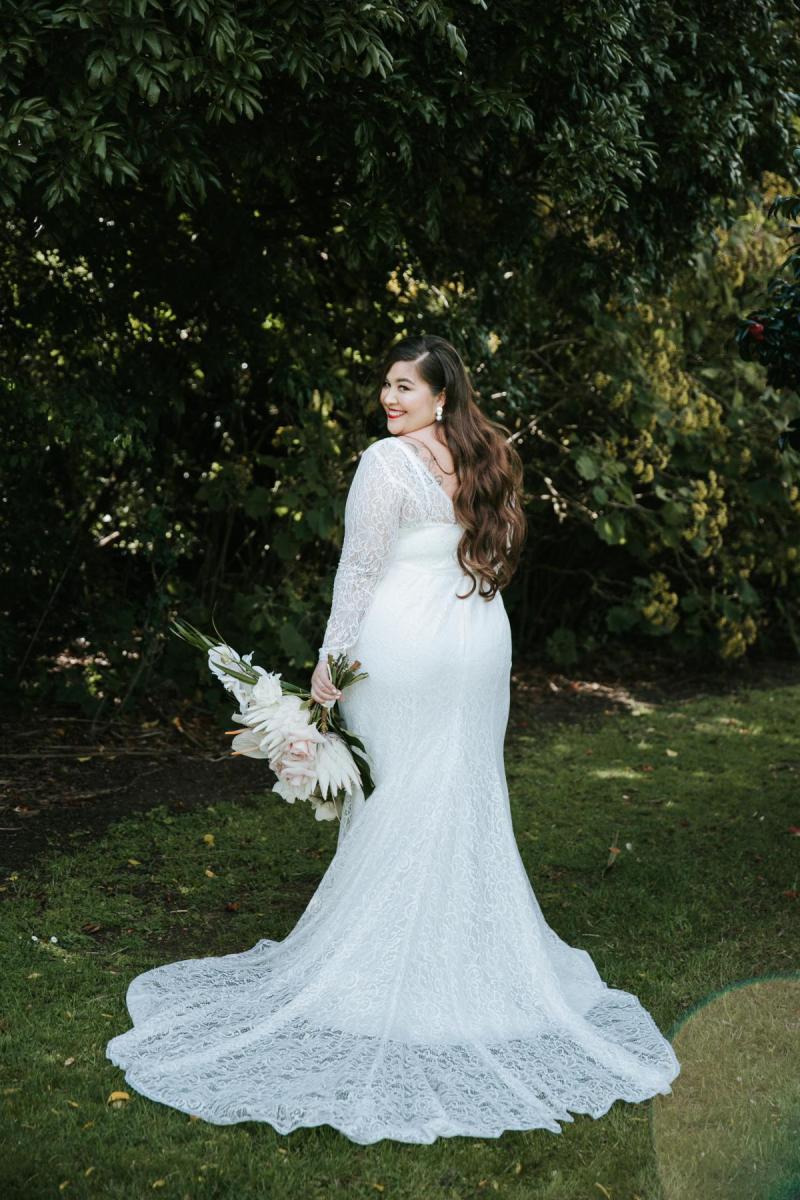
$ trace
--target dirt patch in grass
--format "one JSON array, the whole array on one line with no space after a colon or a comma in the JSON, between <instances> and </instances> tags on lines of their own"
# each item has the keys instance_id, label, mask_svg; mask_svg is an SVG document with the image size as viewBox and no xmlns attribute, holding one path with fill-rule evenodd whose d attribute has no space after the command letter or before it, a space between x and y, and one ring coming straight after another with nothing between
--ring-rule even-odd
<instances>
[{"instance_id":1,"label":"dirt patch in grass","mask_svg":"<svg viewBox=\"0 0 800 1200\"><path fill-rule=\"evenodd\" d=\"M218 720L198 711L171 718L158 711L144 712L139 720L114 721L98 726L89 718L53 709L20 717L7 713L0 721L0 870L5 874L23 868L52 847L64 849L86 837L99 836L118 818L160 805L178 813L231 799L247 803L249 798L272 787L275 777L264 762L230 754ZM593 721L603 714L632 711L642 704L658 706L685 700L800 683L800 661L763 661L704 671L679 665L654 653L646 662L601 663L575 674L555 672L539 664L513 662L509 737L542 725Z\"/></svg>"},{"instance_id":2,"label":"dirt patch in grass","mask_svg":"<svg viewBox=\"0 0 800 1200\"><path fill-rule=\"evenodd\" d=\"M271 789L275 778L264 762L228 753L218 723L200 714L190 720L181 717L180 727L153 718L116 724L91 734L91 720L53 711L31 714L22 722L6 718L0 725L0 832L0 870L7 872L24 867L51 847L68 848L71 838L83 832L86 837L101 835L110 824L121 817L162 805L177 813Z\"/></svg>"}]
</instances>

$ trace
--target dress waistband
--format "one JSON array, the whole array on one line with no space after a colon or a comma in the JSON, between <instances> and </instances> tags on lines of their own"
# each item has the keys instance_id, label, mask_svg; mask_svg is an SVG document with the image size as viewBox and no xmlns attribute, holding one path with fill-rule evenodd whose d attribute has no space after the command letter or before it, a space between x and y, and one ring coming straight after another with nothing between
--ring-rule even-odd
<instances>
[{"instance_id":1,"label":"dress waistband","mask_svg":"<svg viewBox=\"0 0 800 1200\"><path fill-rule=\"evenodd\" d=\"M463 533L463 528L459 524L438 522L427 522L401 527L389 563L393 566L408 566L424 572L435 571L463 573L456 557L456 549Z\"/></svg>"}]
</instances>

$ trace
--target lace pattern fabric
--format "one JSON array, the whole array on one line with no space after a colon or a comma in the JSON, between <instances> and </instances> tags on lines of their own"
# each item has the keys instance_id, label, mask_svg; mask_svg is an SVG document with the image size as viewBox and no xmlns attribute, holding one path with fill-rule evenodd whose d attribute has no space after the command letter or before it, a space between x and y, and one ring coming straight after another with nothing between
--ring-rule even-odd
<instances>
[{"instance_id":1,"label":"lace pattern fabric","mask_svg":"<svg viewBox=\"0 0 800 1200\"><path fill-rule=\"evenodd\" d=\"M375 589L385 569L400 530L428 520L455 524L452 501L426 469L413 461L412 452L391 435L373 443L362 453L348 492L345 508L345 530L341 554L334 581L331 610L318 658L325 658L329 652L335 656L352 648ZM429 476L431 486L424 487L424 473Z\"/></svg>"},{"instance_id":2,"label":"lace pattern fabric","mask_svg":"<svg viewBox=\"0 0 800 1200\"><path fill-rule=\"evenodd\" d=\"M346 723L364 738L376 787L367 801L356 791L345 806L335 854L306 908L282 942L262 937L249 950L152 966L130 982L126 998L133 1026L107 1043L106 1056L125 1071L125 1082L145 1096L216 1124L265 1120L280 1132L327 1123L361 1145L385 1139L424 1144L454 1134L496 1138L505 1130L547 1129L555 1134L579 1112L599 1118L618 1099L635 1103L669 1091L680 1067L671 1045L636 996L606 984L586 950L567 944L545 920L516 845L504 766L504 740L509 712L512 640L501 592L488 601L468 591L455 551L461 534L446 493L399 445L368 448L353 484L348 548L341 580L357 580L352 607L341 587L329 624L330 644L345 646L369 672L339 702ZM356 548L366 549L370 561L360 568Z\"/></svg>"}]
</instances>

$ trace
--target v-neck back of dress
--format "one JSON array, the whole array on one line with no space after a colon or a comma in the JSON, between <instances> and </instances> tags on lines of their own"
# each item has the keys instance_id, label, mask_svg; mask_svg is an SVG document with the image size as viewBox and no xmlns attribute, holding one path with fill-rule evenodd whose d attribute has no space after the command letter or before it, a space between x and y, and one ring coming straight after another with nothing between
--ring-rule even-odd
<instances>
[{"instance_id":1,"label":"v-neck back of dress","mask_svg":"<svg viewBox=\"0 0 800 1200\"><path fill-rule=\"evenodd\" d=\"M416 463L422 474L427 477L436 488L448 501L451 508L453 507L453 499L436 479L430 469L424 465L419 456L411 446L406 445L405 439L401 436L390 435L393 441L405 446L405 451Z\"/></svg>"}]
</instances>

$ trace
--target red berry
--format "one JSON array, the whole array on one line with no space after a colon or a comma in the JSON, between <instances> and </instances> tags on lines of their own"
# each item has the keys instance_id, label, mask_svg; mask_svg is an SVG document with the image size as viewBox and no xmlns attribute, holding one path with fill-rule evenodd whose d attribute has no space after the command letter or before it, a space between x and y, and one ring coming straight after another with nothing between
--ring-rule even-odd
<instances>
[{"instance_id":1,"label":"red berry","mask_svg":"<svg viewBox=\"0 0 800 1200\"><path fill-rule=\"evenodd\" d=\"M765 332L763 323L758 322L753 322L750 326L750 335L756 340L760 341L764 340Z\"/></svg>"}]
</instances>

